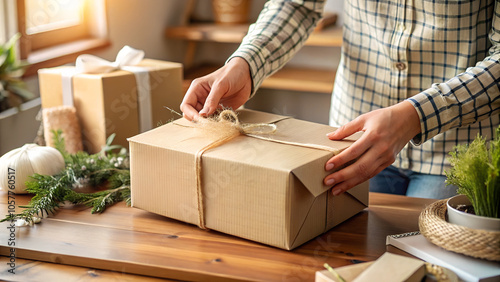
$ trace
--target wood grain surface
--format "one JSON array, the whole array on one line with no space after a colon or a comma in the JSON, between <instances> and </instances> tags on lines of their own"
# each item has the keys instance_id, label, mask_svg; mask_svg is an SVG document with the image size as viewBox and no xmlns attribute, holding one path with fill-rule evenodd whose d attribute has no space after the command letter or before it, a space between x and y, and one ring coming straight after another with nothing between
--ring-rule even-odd
<instances>
[{"instance_id":1,"label":"wood grain surface","mask_svg":"<svg viewBox=\"0 0 500 282\"><path fill-rule=\"evenodd\" d=\"M91 214L88 208L70 206L61 208L57 214L32 227L16 228L15 234L16 250L16 266L19 270L27 264L36 264L35 270L41 273L41 269L47 269L43 275L65 270L67 274L83 277L90 269L106 275L120 275L119 280L133 279L144 276L182 280L204 281L209 280L225 281L234 280L269 281L313 281L315 272L322 269L325 262L334 267L375 260L386 251L385 239L387 235L403 233L418 230L418 216L423 208L434 200L370 193L370 206L349 220L292 251L286 251L213 231L202 230L195 226L129 207L122 203L116 204L101 214ZM8 262L10 251L8 244L10 233L8 229L9 222L0 224L0 253L1 257L0 280L24 280L8 272L4 262ZM0 190L0 215L8 214L7 194ZM16 207L28 203L29 196L15 195ZM45 276L35 277L32 281L48 281Z\"/></svg>"},{"instance_id":2,"label":"wood grain surface","mask_svg":"<svg viewBox=\"0 0 500 282\"><path fill-rule=\"evenodd\" d=\"M43 262L25 259L17 258L15 276L7 272L11 268L6 264L0 264L0 270L2 281L62 281L66 282L89 281L112 281L135 282L148 282L175 281L151 277L116 272L82 267Z\"/></svg>"}]
</instances>

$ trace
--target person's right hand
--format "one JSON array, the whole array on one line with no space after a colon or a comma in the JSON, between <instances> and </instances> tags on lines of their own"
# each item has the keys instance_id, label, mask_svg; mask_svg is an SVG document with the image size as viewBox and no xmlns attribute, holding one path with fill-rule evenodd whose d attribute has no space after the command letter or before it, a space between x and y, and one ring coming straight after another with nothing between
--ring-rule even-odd
<instances>
[{"instance_id":1,"label":"person's right hand","mask_svg":"<svg viewBox=\"0 0 500 282\"><path fill-rule=\"evenodd\" d=\"M243 105L250 97L252 86L252 81L248 64L245 60L239 57L234 57L226 65L210 74L200 78L194 79L185 95L180 107L185 118L189 120L197 120L200 116L205 117L214 113L217 108L222 106L228 108L236 109Z\"/></svg>"}]
</instances>

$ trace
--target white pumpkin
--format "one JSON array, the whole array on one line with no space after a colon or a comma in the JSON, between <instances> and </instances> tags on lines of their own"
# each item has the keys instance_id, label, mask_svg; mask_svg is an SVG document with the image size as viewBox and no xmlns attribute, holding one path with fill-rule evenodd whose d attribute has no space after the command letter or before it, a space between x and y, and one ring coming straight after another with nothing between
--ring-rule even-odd
<instances>
[{"instance_id":1,"label":"white pumpkin","mask_svg":"<svg viewBox=\"0 0 500 282\"><path fill-rule=\"evenodd\" d=\"M43 175L54 175L60 172L64 169L65 165L64 159L61 153L56 149L51 147L41 146L34 144L27 144L20 148L14 149L3 155L0 159L0 189L7 191L11 191L17 194L27 193L25 182L32 179L28 178L36 173Z\"/></svg>"}]
</instances>

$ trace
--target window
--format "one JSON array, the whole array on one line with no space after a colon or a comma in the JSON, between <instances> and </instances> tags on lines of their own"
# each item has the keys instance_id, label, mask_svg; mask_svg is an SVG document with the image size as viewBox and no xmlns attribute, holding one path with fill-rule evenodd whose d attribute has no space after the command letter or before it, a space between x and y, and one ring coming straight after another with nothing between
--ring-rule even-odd
<instances>
[{"instance_id":1,"label":"window","mask_svg":"<svg viewBox=\"0 0 500 282\"><path fill-rule=\"evenodd\" d=\"M84 6L86 1L80 0L24 0L25 6L25 14L24 29L23 33L30 37L31 46L31 50L36 50L71 41L88 37L89 34L86 22L87 18L85 14L86 10Z\"/></svg>"},{"instance_id":2,"label":"window","mask_svg":"<svg viewBox=\"0 0 500 282\"><path fill-rule=\"evenodd\" d=\"M20 43L20 55L22 59L26 59L32 66L28 72L32 74L39 68L53 66L71 62L80 54L99 47L108 46L105 24L104 0L17 0L17 13L18 29L22 36Z\"/></svg>"}]
</instances>

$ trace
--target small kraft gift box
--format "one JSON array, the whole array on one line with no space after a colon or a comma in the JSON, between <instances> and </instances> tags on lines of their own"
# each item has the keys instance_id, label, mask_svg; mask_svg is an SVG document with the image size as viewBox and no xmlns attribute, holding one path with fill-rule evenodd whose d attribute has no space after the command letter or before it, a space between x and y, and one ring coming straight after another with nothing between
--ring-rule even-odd
<instances>
[{"instance_id":1,"label":"small kraft gift box","mask_svg":"<svg viewBox=\"0 0 500 282\"><path fill-rule=\"evenodd\" d=\"M284 249L290 250L312 239L368 207L368 182L361 184L338 196L333 196L329 187L323 184L324 177L330 173L323 169L327 160L352 144L353 140L331 141L326 137L326 133L333 131L333 127L262 112L247 110L238 110L237 116L226 118L231 122L253 130L243 133L241 128L236 130L236 135L218 137L201 130L197 125L182 118L136 136L129 138L131 170L131 188L132 206L138 208L205 228L218 231ZM272 133L262 127L275 127Z\"/></svg>"},{"instance_id":2,"label":"small kraft gift box","mask_svg":"<svg viewBox=\"0 0 500 282\"><path fill-rule=\"evenodd\" d=\"M90 55L82 55L78 57L75 66L64 66L42 69L38 72L42 107L43 109L64 105L74 106L79 120L81 124L83 148L90 153L96 153L100 151L106 140L114 132L116 135L113 143L127 147L128 143L126 139L155 127L172 119L173 115L166 107L178 111L183 98L182 87L182 81L183 77L182 64L150 59L144 59L144 52L126 46L118 53L115 63Z\"/></svg>"}]
</instances>

